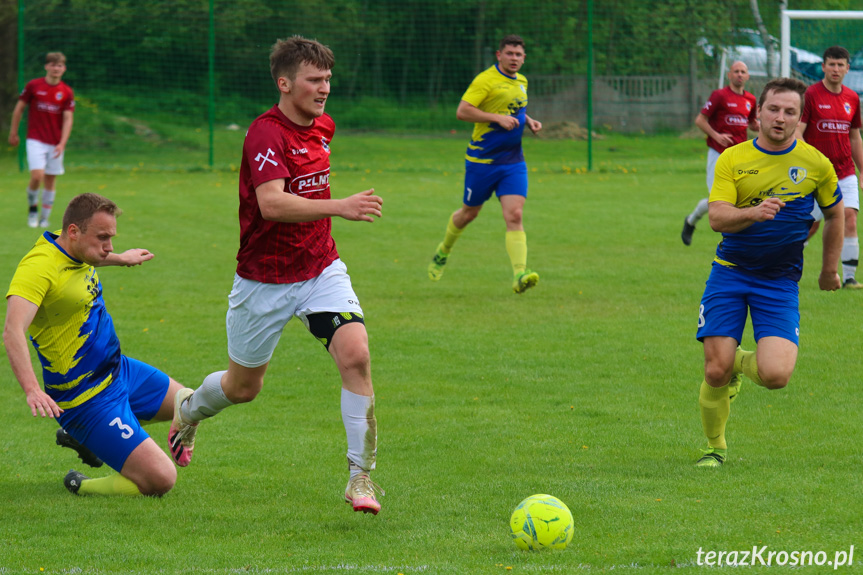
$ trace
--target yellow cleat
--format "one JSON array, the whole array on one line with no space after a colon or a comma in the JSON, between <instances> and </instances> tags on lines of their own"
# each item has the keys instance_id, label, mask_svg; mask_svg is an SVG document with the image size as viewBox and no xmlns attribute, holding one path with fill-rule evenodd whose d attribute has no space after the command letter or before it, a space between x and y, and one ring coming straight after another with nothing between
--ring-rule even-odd
<instances>
[{"instance_id":1,"label":"yellow cleat","mask_svg":"<svg viewBox=\"0 0 863 575\"><path fill-rule=\"evenodd\" d=\"M539 278L538 273L526 270L515 277L513 283L513 290L515 294L520 294L537 285Z\"/></svg>"},{"instance_id":2,"label":"yellow cleat","mask_svg":"<svg viewBox=\"0 0 863 575\"><path fill-rule=\"evenodd\" d=\"M710 468L718 468L724 463L727 453L727 449L710 448L704 451L704 455L695 463L695 467Z\"/></svg>"},{"instance_id":3,"label":"yellow cleat","mask_svg":"<svg viewBox=\"0 0 863 575\"><path fill-rule=\"evenodd\" d=\"M443 244L439 244L432 261L428 267L428 276L431 281L439 281L443 274L445 265L446 265L449 254L442 251Z\"/></svg>"},{"instance_id":4,"label":"yellow cleat","mask_svg":"<svg viewBox=\"0 0 863 575\"><path fill-rule=\"evenodd\" d=\"M739 393L741 389L743 381L742 373L735 373L730 381L728 385L729 389L729 401L733 402Z\"/></svg>"}]
</instances>

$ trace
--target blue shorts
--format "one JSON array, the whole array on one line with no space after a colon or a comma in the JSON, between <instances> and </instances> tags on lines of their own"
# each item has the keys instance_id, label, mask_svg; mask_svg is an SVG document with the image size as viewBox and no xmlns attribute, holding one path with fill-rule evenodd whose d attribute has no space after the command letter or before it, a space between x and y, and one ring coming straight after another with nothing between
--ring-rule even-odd
<instances>
[{"instance_id":1,"label":"blue shorts","mask_svg":"<svg viewBox=\"0 0 863 575\"><path fill-rule=\"evenodd\" d=\"M528 185L526 162L498 165L478 164L466 160L464 199L464 205L475 207L484 204L491 196L494 191L498 197L505 195L518 195L526 197Z\"/></svg>"},{"instance_id":2,"label":"blue shorts","mask_svg":"<svg viewBox=\"0 0 863 575\"><path fill-rule=\"evenodd\" d=\"M141 427L140 420L146 421L154 418L165 399L169 385L169 377L159 370L137 360L121 355L121 363L118 376L107 388L80 406L65 410L58 419L59 424L80 443L84 445L112 468L119 472L134 449L150 436Z\"/></svg>"},{"instance_id":3,"label":"blue shorts","mask_svg":"<svg viewBox=\"0 0 863 575\"><path fill-rule=\"evenodd\" d=\"M798 346L800 317L798 297L799 291L797 282L788 278L765 279L714 263L702 297L698 322L697 339L702 342L705 337L718 336L732 337L741 343L748 312L751 317L756 342L764 337L773 336L784 338Z\"/></svg>"}]
</instances>

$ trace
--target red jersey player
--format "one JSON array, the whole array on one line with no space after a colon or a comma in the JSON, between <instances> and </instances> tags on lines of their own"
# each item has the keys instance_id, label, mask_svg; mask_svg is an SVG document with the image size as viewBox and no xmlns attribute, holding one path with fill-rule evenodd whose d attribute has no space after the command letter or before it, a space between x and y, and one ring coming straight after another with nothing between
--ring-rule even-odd
<instances>
[{"instance_id":1,"label":"red jersey player","mask_svg":"<svg viewBox=\"0 0 863 575\"><path fill-rule=\"evenodd\" d=\"M845 221L843 246L841 256L843 272L843 287L859 289L863 286L855 278L859 255L859 246L857 234L857 214L859 210L859 182L854 169L863 170L863 141L860 133L861 123L859 95L842 84L849 69L850 54L844 47L834 46L824 52L822 66L825 78L806 89L805 104L797 131L797 136L816 148L831 160L838 177L845 207L844 212ZM817 221L821 219L820 210L813 214ZM812 234L818 227L813 226Z\"/></svg>"},{"instance_id":2,"label":"red jersey player","mask_svg":"<svg viewBox=\"0 0 863 575\"><path fill-rule=\"evenodd\" d=\"M758 131L756 97L744 89L745 84L749 78L748 68L744 62L734 61L728 72L729 85L724 88L714 91L694 121L695 125L707 135L707 144L708 148L706 177L708 196L713 184L715 164L720 154L726 149L747 140L747 127L754 131ZM708 211L708 201L705 196L697 205L693 212L686 217L681 235L683 243L687 246L691 244L693 232L697 223Z\"/></svg>"},{"instance_id":3,"label":"red jersey player","mask_svg":"<svg viewBox=\"0 0 863 575\"><path fill-rule=\"evenodd\" d=\"M65 148L72 129L74 105L74 95L72 89L60 79L66 71L66 57L60 51L46 54L45 77L32 80L25 87L13 112L8 143L16 147L20 142L18 131L24 109L29 106L26 143L28 163L31 176L27 191L29 212L28 225L33 228L39 225L44 228L49 227L49 219L56 195L56 176L64 174L63 160ZM39 192L44 182L41 219L39 215Z\"/></svg>"},{"instance_id":4,"label":"red jersey player","mask_svg":"<svg viewBox=\"0 0 863 575\"><path fill-rule=\"evenodd\" d=\"M344 497L356 511L376 513L381 509L374 492L381 489L370 480L369 473L375 466L377 437L367 335L363 321L363 313L330 233L332 217L371 222L381 215L382 199L369 190L339 200L329 197L330 147L335 128L333 120L324 113L334 59L330 49L317 42L295 36L275 43L270 55L271 71L280 93L279 103L252 123L245 138L240 176L240 245L237 268L227 314L229 369L210 374L195 392L178 392L175 415L168 437L173 456L181 467L190 463L197 423L229 406L253 400L262 388L264 375L284 327L293 316L297 316L332 355L342 379L341 410L347 437L349 478Z\"/></svg>"}]
</instances>

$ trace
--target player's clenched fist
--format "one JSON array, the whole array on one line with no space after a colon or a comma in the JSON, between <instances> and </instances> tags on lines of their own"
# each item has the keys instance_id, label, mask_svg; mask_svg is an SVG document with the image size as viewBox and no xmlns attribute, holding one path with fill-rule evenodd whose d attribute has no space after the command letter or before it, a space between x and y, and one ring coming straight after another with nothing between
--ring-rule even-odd
<instances>
[{"instance_id":1,"label":"player's clenched fist","mask_svg":"<svg viewBox=\"0 0 863 575\"><path fill-rule=\"evenodd\" d=\"M370 189L348 197L342 200L343 213L340 215L345 219L355 221L361 221L374 222L373 216L382 217L382 200L379 196L373 195L375 189Z\"/></svg>"},{"instance_id":2,"label":"player's clenched fist","mask_svg":"<svg viewBox=\"0 0 863 575\"><path fill-rule=\"evenodd\" d=\"M754 220L760 222L774 219L779 210L784 207L786 203L775 197L770 197L757 206L752 208L755 212Z\"/></svg>"}]
</instances>

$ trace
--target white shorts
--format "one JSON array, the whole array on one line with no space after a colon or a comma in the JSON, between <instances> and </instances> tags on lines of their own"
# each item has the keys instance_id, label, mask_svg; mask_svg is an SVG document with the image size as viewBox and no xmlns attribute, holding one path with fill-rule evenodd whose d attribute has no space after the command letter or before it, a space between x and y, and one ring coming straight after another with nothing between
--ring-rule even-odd
<instances>
[{"instance_id":1,"label":"white shorts","mask_svg":"<svg viewBox=\"0 0 863 575\"><path fill-rule=\"evenodd\" d=\"M850 175L839 180L838 185L843 197L844 208L851 208L859 211L859 185L857 175ZM811 213L812 217L817 221L822 221L823 215L819 207L816 202Z\"/></svg>"},{"instance_id":2,"label":"white shorts","mask_svg":"<svg viewBox=\"0 0 863 575\"><path fill-rule=\"evenodd\" d=\"M708 193L708 197L712 189L715 171L715 166L720 155L721 154L712 148L708 148L706 172L706 180Z\"/></svg>"},{"instance_id":3,"label":"white shorts","mask_svg":"<svg viewBox=\"0 0 863 575\"><path fill-rule=\"evenodd\" d=\"M229 299L229 308L226 319L229 358L248 369L258 367L270 362L284 328L293 316L297 316L308 327L307 315L324 312L349 312L363 314L358 299L353 290L343 262L338 258L317 277L301 282L285 284L262 283L235 275L233 286Z\"/></svg>"},{"instance_id":4,"label":"white shorts","mask_svg":"<svg viewBox=\"0 0 863 575\"><path fill-rule=\"evenodd\" d=\"M47 144L37 140L26 139L26 147L29 171L40 170L44 170L45 175L64 175L64 170L63 161L65 152L61 153L59 157L54 158L55 145Z\"/></svg>"}]
</instances>

